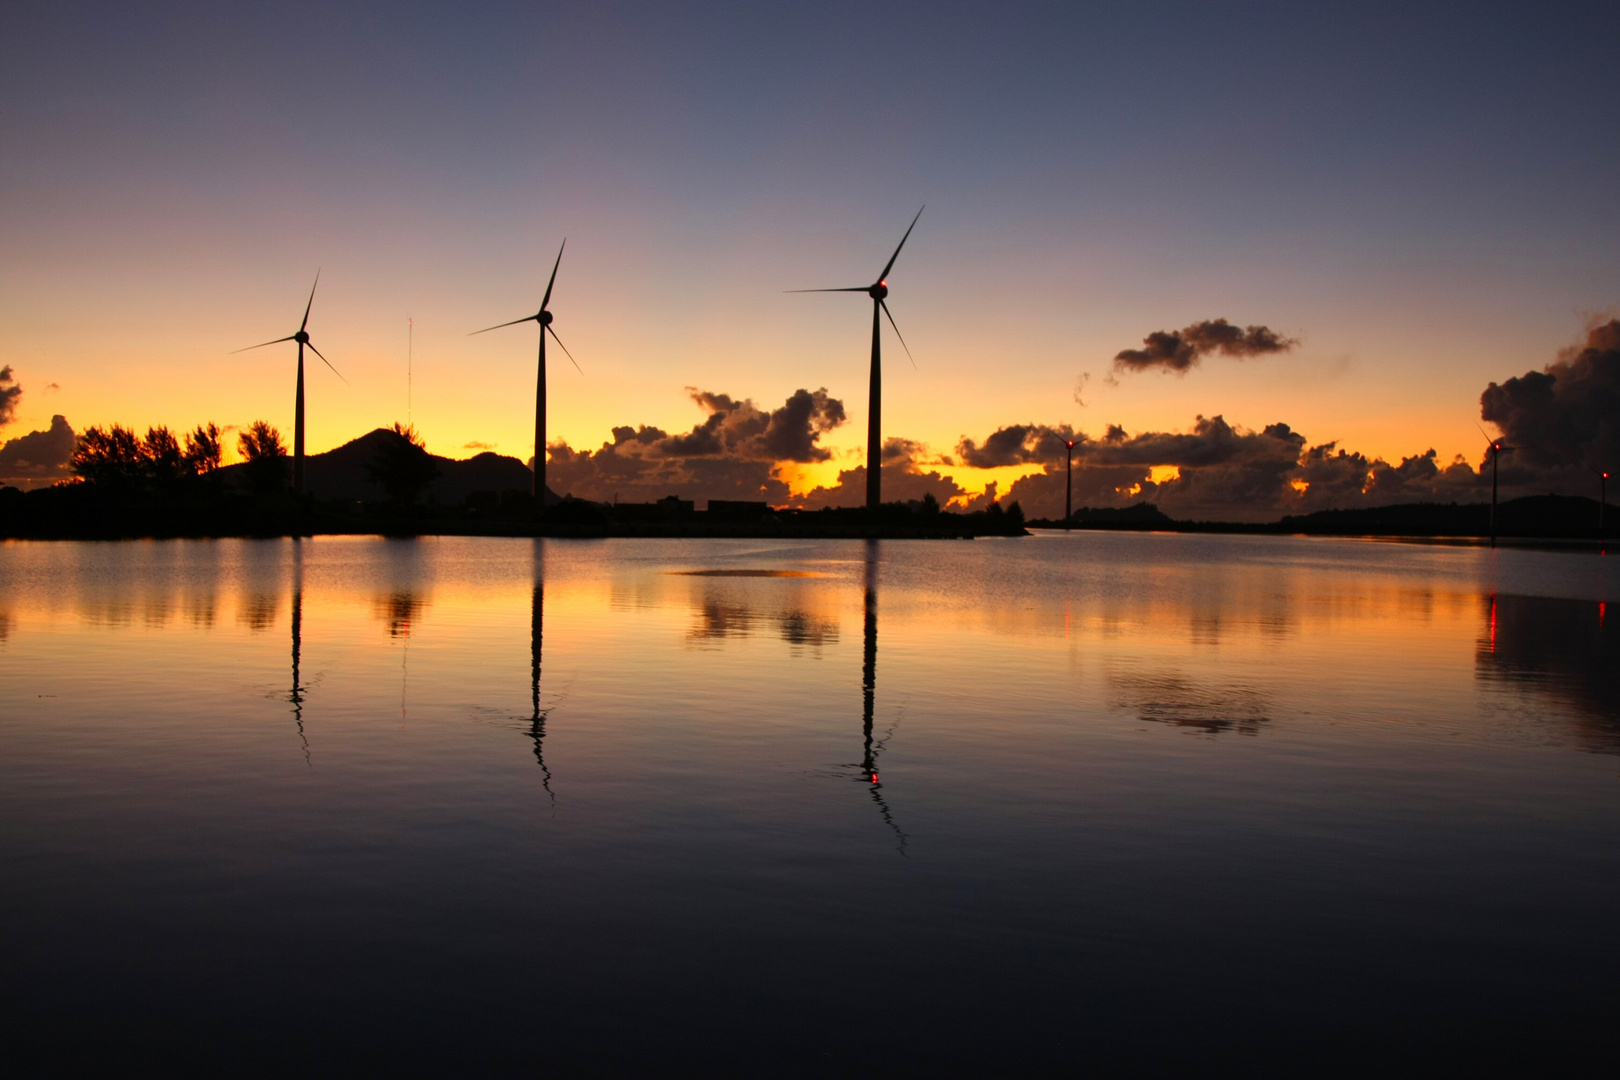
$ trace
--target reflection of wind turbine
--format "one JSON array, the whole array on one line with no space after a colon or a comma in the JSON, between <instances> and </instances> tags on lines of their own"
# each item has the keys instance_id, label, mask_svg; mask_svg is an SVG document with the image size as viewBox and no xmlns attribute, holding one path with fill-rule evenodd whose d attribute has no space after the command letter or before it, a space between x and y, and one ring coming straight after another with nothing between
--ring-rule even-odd
<instances>
[{"instance_id":1,"label":"reflection of wind turbine","mask_svg":"<svg viewBox=\"0 0 1620 1080\"><path fill-rule=\"evenodd\" d=\"M864 627L862 676L863 698L863 743L862 777L883 819L899 839L899 851L904 856L908 838L893 819L889 806L881 793L882 787L876 761L888 738L874 742L875 679L877 648L877 621L876 566L878 554L877 540L868 540L864 575Z\"/></svg>"},{"instance_id":2,"label":"reflection of wind turbine","mask_svg":"<svg viewBox=\"0 0 1620 1080\"><path fill-rule=\"evenodd\" d=\"M307 345L347 386L347 381L313 344L307 329L315 288L312 284L312 289L300 327L293 335L236 351L232 354L293 340L298 343L298 357L295 411L293 481L295 494L302 495L304 491L305 460L304 350ZM318 286L319 271L314 282Z\"/></svg>"},{"instance_id":3,"label":"reflection of wind turbine","mask_svg":"<svg viewBox=\"0 0 1620 1080\"><path fill-rule=\"evenodd\" d=\"M1497 532L1496 519L1498 495L1498 463L1501 452L1509 452L1519 448L1506 446L1500 439L1493 439L1480 428L1481 433L1487 439L1487 449L1492 465L1492 494L1490 524L1490 533L1491 547L1495 549L1497 541Z\"/></svg>"},{"instance_id":4,"label":"reflection of wind turbine","mask_svg":"<svg viewBox=\"0 0 1620 1080\"><path fill-rule=\"evenodd\" d=\"M578 370L578 365L552 327L553 317L548 307L562 253L566 243L566 238L561 247L539 309L537 313L474 332L474 335L511 325L534 321L540 326L539 339L532 492L536 505L537 516L544 516L546 436L546 336L549 332Z\"/></svg>"},{"instance_id":5,"label":"reflection of wind turbine","mask_svg":"<svg viewBox=\"0 0 1620 1080\"><path fill-rule=\"evenodd\" d=\"M293 588L291 615L291 646L292 686L289 697L294 713L296 727L303 747L307 765L312 765L309 746L305 732L302 714L304 689L300 679L302 601L302 561L299 540L294 537Z\"/></svg>"},{"instance_id":6,"label":"reflection of wind turbine","mask_svg":"<svg viewBox=\"0 0 1620 1080\"><path fill-rule=\"evenodd\" d=\"M543 758L543 742L545 734L545 712L540 708L541 694L540 686L542 658L544 584L537 564L537 575L532 594L531 625L531 680L532 710L530 736L534 743L534 754L543 775L542 786L555 806L555 795L550 786L551 775Z\"/></svg>"},{"instance_id":7,"label":"reflection of wind turbine","mask_svg":"<svg viewBox=\"0 0 1620 1080\"><path fill-rule=\"evenodd\" d=\"M885 302L888 291L886 279L922 211L920 210L875 282L867 286L825 289L789 290L793 292L865 292L874 301L872 331L867 452L867 505L869 512L875 514L881 504L881 362L879 313L887 317L909 358L911 355Z\"/></svg>"}]
</instances>

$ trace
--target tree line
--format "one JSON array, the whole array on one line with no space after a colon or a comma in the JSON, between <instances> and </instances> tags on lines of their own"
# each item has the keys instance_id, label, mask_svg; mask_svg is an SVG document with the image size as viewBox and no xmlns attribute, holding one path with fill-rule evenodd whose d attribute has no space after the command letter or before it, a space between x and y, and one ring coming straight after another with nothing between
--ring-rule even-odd
<instances>
[{"instance_id":1,"label":"tree line","mask_svg":"<svg viewBox=\"0 0 1620 1080\"><path fill-rule=\"evenodd\" d=\"M218 491L224 436L216 423L202 424L178 438L167 426L149 427L144 437L116 422L106 427L92 426L79 435L69 465L77 481L103 488L130 491L140 489ZM394 437L383 442L366 466L368 475L391 501L408 504L417 500L439 473L415 427L395 423L389 433ZM259 419L237 434L237 448L242 459L240 485L253 493L269 495L288 486L291 458L279 430L267 422Z\"/></svg>"}]
</instances>

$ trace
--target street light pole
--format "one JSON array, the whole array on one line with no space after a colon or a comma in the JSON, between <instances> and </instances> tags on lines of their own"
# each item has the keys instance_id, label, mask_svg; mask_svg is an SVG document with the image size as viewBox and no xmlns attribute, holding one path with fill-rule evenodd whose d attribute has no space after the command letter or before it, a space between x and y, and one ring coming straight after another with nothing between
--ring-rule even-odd
<instances>
[{"instance_id":1,"label":"street light pole","mask_svg":"<svg viewBox=\"0 0 1620 1080\"><path fill-rule=\"evenodd\" d=\"M1065 525L1066 529L1072 527L1072 453L1074 445L1074 440L1068 440L1066 444L1067 448L1066 469L1066 504Z\"/></svg>"},{"instance_id":2,"label":"street light pole","mask_svg":"<svg viewBox=\"0 0 1620 1080\"><path fill-rule=\"evenodd\" d=\"M1502 447L1500 443L1492 443L1493 482L1490 526L1491 536L1491 548L1494 549L1497 545L1496 511L1497 507L1498 477L1497 467Z\"/></svg>"}]
</instances>

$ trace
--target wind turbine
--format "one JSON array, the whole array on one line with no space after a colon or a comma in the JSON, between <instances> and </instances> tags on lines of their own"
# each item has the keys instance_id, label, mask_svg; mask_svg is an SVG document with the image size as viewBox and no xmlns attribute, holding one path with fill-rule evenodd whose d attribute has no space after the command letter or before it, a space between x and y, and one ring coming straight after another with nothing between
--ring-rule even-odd
<instances>
[{"instance_id":1,"label":"wind turbine","mask_svg":"<svg viewBox=\"0 0 1620 1080\"><path fill-rule=\"evenodd\" d=\"M537 516L544 517L546 434L546 334L550 333L577 368L582 371L552 327L553 317L548 307L562 253L567 243L564 239L537 313L474 332L472 336L500 328L533 321L540 326L539 342L534 445L534 467L532 481L532 494L535 500Z\"/></svg>"},{"instance_id":2,"label":"wind turbine","mask_svg":"<svg viewBox=\"0 0 1620 1080\"><path fill-rule=\"evenodd\" d=\"M347 381L312 343L307 327L315 289L318 284L318 272L299 329L292 335L243 349L233 350L234 354L288 341L295 341L298 345L297 383L295 405L293 485L295 495L304 495L305 484L304 353L306 345L347 385Z\"/></svg>"},{"instance_id":3,"label":"wind turbine","mask_svg":"<svg viewBox=\"0 0 1620 1080\"><path fill-rule=\"evenodd\" d=\"M841 288L794 290L790 292L864 292L873 299L873 314L869 400L867 460L867 505L869 513L875 514L881 505L881 385L880 312L887 317L909 358L911 355L885 302L888 292L887 277L925 206L919 211L886 265L872 285Z\"/></svg>"}]
</instances>

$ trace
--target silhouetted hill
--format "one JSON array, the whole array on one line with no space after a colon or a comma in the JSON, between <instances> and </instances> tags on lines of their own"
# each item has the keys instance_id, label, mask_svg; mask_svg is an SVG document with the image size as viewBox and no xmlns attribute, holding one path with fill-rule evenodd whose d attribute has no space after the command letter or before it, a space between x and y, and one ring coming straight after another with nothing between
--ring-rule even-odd
<instances>
[{"instance_id":1,"label":"silhouetted hill","mask_svg":"<svg viewBox=\"0 0 1620 1080\"><path fill-rule=\"evenodd\" d=\"M1324 535L1459 536L1484 536L1490 533L1490 505L1486 503L1464 504L1415 503L1363 509L1319 511L1311 514L1285 517L1274 527L1275 531ZM1536 538L1589 538L1597 536L1598 502L1589 498L1553 495L1523 497L1498 504L1497 529L1498 536ZM1612 532L1617 524L1611 507L1607 527Z\"/></svg>"},{"instance_id":2,"label":"silhouetted hill","mask_svg":"<svg viewBox=\"0 0 1620 1080\"><path fill-rule=\"evenodd\" d=\"M393 437L387 429L379 428L326 452L306 457L306 485L310 494L319 499L377 501L383 498L382 490L368 477L367 466L385 440ZM459 505L475 492L528 491L532 481L531 471L524 463L513 457L485 451L465 461L429 454L440 473L423 496L428 501L450 506ZM235 483L242 466L238 464L219 470L227 482ZM555 505L561 499L548 489L546 495L547 505Z\"/></svg>"}]
</instances>

